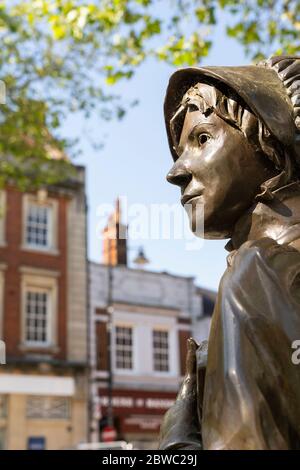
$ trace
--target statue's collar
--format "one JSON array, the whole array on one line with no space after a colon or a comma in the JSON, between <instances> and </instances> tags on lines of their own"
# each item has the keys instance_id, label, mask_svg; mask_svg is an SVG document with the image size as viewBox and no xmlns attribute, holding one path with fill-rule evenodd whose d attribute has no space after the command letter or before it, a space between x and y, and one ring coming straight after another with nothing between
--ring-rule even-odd
<instances>
[{"instance_id":1,"label":"statue's collar","mask_svg":"<svg viewBox=\"0 0 300 470\"><path fill-rule=\"evenodd\" d=\"M265 237L272 238L281 244L286 243L292 243L300 238L300 183L295 182L273 191L271 200L258 202L244 215L237 222L231 239L225 248L229 251L238 249L241 244L248 240L254 240Z\"/></svg>"}]
</instances>

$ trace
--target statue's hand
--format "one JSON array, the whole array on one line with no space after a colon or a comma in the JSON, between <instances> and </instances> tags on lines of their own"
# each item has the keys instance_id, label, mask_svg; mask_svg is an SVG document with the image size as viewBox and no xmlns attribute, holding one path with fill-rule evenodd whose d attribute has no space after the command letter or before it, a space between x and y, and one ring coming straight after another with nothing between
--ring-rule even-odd
<instances>
[{"instance_id":1,"label":"statue's hand","mask_svg":"<svg viewBox=\"0 0 300 470\"><path fill-rule=\"evenodd\" d=\"M169 409L165 416L161 427L159 447L161 449L202 449L201 440L200 425L198 417L197 400L196 355L196 351L198 347L197 343L191 338L188 341L188 346L186 364L186 374L174 405Z\"/></svg>"}]
</instances>

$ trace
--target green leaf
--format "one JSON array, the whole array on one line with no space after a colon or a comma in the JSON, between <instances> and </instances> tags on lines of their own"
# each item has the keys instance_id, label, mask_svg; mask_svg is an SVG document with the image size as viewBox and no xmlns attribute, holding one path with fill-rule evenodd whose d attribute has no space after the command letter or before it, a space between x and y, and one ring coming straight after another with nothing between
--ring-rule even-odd
<instances>
[{"instance_id":1,"label":"green leaf","mask_svg":"<svg viewBox=\"0 0 300 470\"><path fill-rule=\"evenodd\" d=\"M0 153L0 183L8 178L23 187L30 181L32 171L36 182L54 180L56 171L42 172L46 158L45 142L52 141L62 152L67 151L73 157L76 153L76 142L66 142L58 135L67 115L76 111L87 118L96 112L105 119L121 118L130 104L126 102L126 92L122 98L113 93L113 86L121 80L128 80L149 57L177 66L195 65L202 61L210 52L217 28L225 24L228 36L240 44L250 60L260 58L278 52L290 54L300 54L300 0L283 1L263 0L240 1L236 0L110 0L14 0L0 3L0 34L1 40L0 63L0 79L5 82L8 91L6 106L0 106ZM13 164L5 155L12 155L15 159Z\"/></svg>"}]
</instances>

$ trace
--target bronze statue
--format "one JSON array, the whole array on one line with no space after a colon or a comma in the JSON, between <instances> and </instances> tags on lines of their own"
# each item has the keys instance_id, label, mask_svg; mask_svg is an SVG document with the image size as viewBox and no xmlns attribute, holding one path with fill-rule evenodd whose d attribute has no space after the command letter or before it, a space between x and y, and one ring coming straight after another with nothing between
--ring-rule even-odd
<instances>
[{"instance_id":1,"label":"bronze statue","mask_svg":"<svg viewBox=\"0 0 300 470\"><path fill-rule=\"evenodd\" d=\"M228 266L221 280L208 343L198 346L194 340L189 339L186 375L175 403L165 416L160 435L160 449L300 449L300 366L292 362L293 342L300 338L300 57L278 56L256 66L187 68L176 72L171 77L165 100L165 115L168 138L174 164L167 177L169 182L180 186L182 205L188 204L191 230L195 230L198 204L204 204L204 237L219 239L231 238L226 247L230 252L227 259Z\"/></svg>"}]
</instances>

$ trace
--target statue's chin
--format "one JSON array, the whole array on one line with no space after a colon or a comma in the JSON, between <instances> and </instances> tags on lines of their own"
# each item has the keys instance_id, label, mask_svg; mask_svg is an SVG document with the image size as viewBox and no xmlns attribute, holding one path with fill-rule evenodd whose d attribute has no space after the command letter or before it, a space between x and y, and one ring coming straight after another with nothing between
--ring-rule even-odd
<instances>
[{"instance_id":1,"label":"statue's chin","mask_svg":"<svg viewBox=\"0 0 300 470\"><path fill-rule=\"evenodd\" d=\"M190 222L190 228L194 235L199 238L206 239L215 239L217 240L222 239L226 239L231 238L233 230L232 227L222 226L221 225L215 226L214 224L210 224L204 220L204 223L200 224L196 224L193 218Z\"/></svg>"},{"instance_id":2,"label":"statue's chin","mask_svg":"<svg viewBox=\"0 0 300 470\"><path fill-rule=\"evenodd\" d=\"M204 234L203 238L206 239L212 239L216 240L227 239L231 238L231 233L226 231L221 231L223 232L217 231L205 231Z\"/></svg>"}]
</instances>

